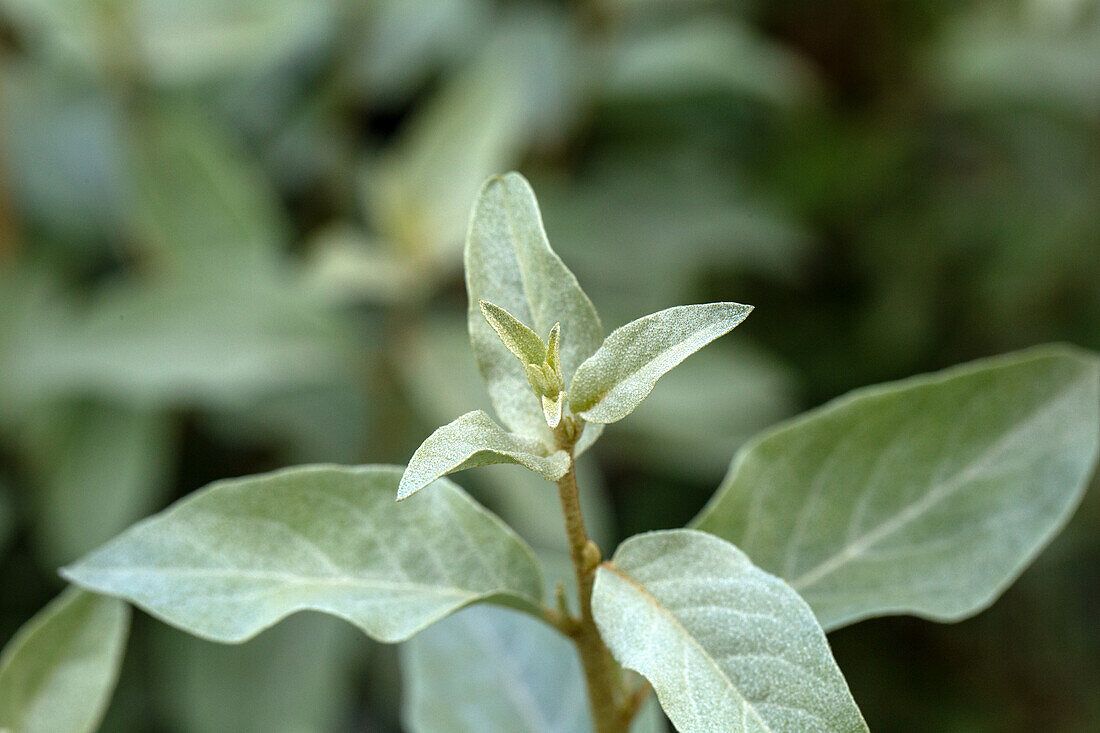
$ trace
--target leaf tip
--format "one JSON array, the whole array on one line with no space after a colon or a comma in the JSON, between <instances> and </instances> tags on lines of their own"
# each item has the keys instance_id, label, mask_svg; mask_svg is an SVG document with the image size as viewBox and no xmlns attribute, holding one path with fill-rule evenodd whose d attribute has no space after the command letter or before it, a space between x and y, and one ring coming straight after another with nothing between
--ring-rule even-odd
<instances>
[{"instance_id":1,"label":"leaf tip","mask_svg":"<svg viewBox=\"0 0 1100 733\"><path fill-rule=\"evenodd\" d=\"M395 500L396 502L400 502L414 494L425 485L413 479L408 469L406 469L399 482Z\"/></svg>"}]
</instances>

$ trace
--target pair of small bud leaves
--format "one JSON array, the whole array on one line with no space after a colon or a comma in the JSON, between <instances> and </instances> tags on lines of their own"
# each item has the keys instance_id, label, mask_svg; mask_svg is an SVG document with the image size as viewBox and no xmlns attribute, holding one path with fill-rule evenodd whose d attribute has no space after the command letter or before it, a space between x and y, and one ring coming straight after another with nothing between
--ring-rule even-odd
<instances>
[{"instance_id":1,"label":"pair of small bud leaves","mask_svg":"<svg viewBox=\"0 0 1100 733\"><path fill-rule=\"evenodd\" d=\"M555 323L549 334L546 342L536 333L503 308L484 300L479 300L479 306L484 317L506 347L523 365L528 381L540 401L547 424L551 429L556 429L562 421L565 389L560 359L560 323Z\"/></svg>"}]
</instances>

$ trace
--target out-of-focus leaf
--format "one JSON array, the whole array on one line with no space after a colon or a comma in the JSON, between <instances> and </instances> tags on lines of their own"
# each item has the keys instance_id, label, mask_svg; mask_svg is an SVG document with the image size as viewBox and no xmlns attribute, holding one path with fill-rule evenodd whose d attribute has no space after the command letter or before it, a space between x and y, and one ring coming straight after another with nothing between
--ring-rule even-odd
<instances>
[{"instance_id":1,"label":"out-of-focus leaf","mask_svg":"<svg viewBox=\"0 0 1100 733\"><path fill-rule=\"evenodd\" d=\"M530 388L524 370L485 320L478 303L482 300L491 301L540 333L548 333L557 321L561 324L561 370L567 384L580 363L596 351L602 340L602 328L594 307L564 263L552 250L544 230L534 193L524 178L515 172L486 181L475 203L465 252L469 332L477 363L499 417L514 431L552 443L541 406Z\"/></svg>"},{"instance_id":2,"label":"out-of-focus leaf","mask_svg":"<svg viewBox=\"0 0 1100 733\"><path fill-rule=\"evenodd\" d=\"M809 67L790 51L757 35L747 26L726 18L697 18L672 28L662 24L654 30L620 34L618 42L611 45L602 92L613 98L645 98L666 100L694 94L729 93L757 98L769 103L789 105L806 97L813 84Z\"/></svg>"},{"instance_id":3,"label":"out-of-focus leaf","mask_svg":"<svg viewBox=\"0 0 1100 733\"><path fill-rule=\"evenodd\" d=\"M934 73L929 75L947 94L951 102L969 109L986 110L1002 105L1040 105L1077 115L1083 114L1094 120L1100 117L1100 17L1094 10L1080 10L1080 18L1058 18L1056 13L1040 12L1039 5L1055 8L1061 4L1069 17L1074 13L1073 5L1082 6L1086 3L1032 3L1034 11L1026 12L993 6L981 6L977 11L956 19L930 53L928 59Z\"/></svg>"},{"instance_id":4,"label":"out-of-focus leaf","mask_svg":"<svg viewBox=\"0 0 1100 733\"><path fill-rule=\"evenodd\" d=\"M903 612L945 621L968 617L992 603L1062 527L1077 506L1095 464L1100 440L1100 371L1095 357L1062 347L1047 347L976 362L934 374L857 391L761 436L739 451L720 490L693 525L740 544L764 568L787 579L807 599L825 628L834 629L871 616Z\"/></svg>"},{"instance_id":5,"label":"out-of-focus leaf","mask_svg":"<svg viewBox=\"0 0 1100 733\"><path fill-rule=\"evenodd\" d=\"M353 464L361 462L368 438L372 413L361 387L340 382L266 394L259 400L240 405L228 405L204 417L203 424L227 443L256 448L276 445L289 465L312 463L330 463Z\"/></svg>"},{"instance_id":6,"label":"out-of-focus leaf","mask_svg":"<svg viewBox=\"0 0 1100 733\"><path fill-rule=\"evenodd\" d=\"M53 364L44 363L36 367L32 364L35 353L67 339L72 331L72 311L54 273L42 267L13 267L0 270L0 372L5 376L0 381L0 424L13 429L35 413L38 403L51 396L55 385L47 371Z\"/></svg>"},{"instance_id":7,"label":"out-of-focus leaf","mask_svg":"<svg viewBox=\"0 0 1100 733\"><path fill-rule=\"evenodd\" d=\"M136 0L129 11L137 47L152 81L165 84L187 84L234 75L253 74L269 68L278 62L317 48L336 31L337 4L331 0L192 0L182 3L171 0Z\"/></svg>"},{"instance_id":8,"label":"out-of-focus leaf","mask_svg":"<svg viewBox=\"0 0 1100 733\"><path fill-rule=\"evenodd\" d=\"M492 9L485 0L378 0L370 11L366 36L351 64L351 71L373 103L385 105L403 101L437 68L464 55L492 24L490 16Z\"/></svg>"},{"instance_id":9,"label":"out-of-focus leaf","mask_svg":"<svg viewBox=\"0 0 1100 733\"><path fill-rule=\"evenodd\" d=\"M129 609L124 602L69 588L27 622L5 646L0 656L0 730L16 733L92 733L101 720L115 685L124 648L130 615Z\"/></svg>"},{"instance_id":10,"label":"out-of-focus leaf","mask_svg":"<svg viewBox=\"0 0 1100 733\"><path fill-rule=\"evenodd\" d=\"M154 264L173 276L185 276L223 282L262 278L274 270L279 249L284 245L286 222L275 192L260 170L231 144L224 132L191 110L159 108L142 115L135 124L133 144L134 209L141 245L150 249L158 259Z\"/></svg>"},{"instance_id":11,"label":"out-of-focus leaf","mask_svg":"<svg viewBox=\"0 0 1100 733\"><path fill-rule=\"evenodd\" d=\"M734 328L748 316L753 307L736 303L712 303L674 307L640 318L613 331L596 352L578 367L569 388L570 409L588 421L599 423L615 422L630 414L651 392L659 378L696 351Z\"/></svg>"},{"instance_id":12,"label":"out-of-focus leaf","mask_svg":"<svg viewBox=\"0 0 1100 733\"><path fill-rule=\"evenodd\" d=\"M442 476L470 468L500 463L520 464L543 475L549 481L558 481L567 471L572 460L565 451L550 452L539 442L504 430L483 411L478 410L466 414L433 432L414 453L401 479L397 494L398 501L404 500Z\"/></svg>"},{"instance_id":13,"label":"out-of-focus leaf","mask_svg":"<svg viewBox=\"0 0 1100 733\"><path fill-rule=\"evenodd\" d=\"M25 450L30 459L38 491L36 496L35 541L41 545L47 566L54 567L72 561L109 539L132 523L160 506L173 454L171 420L166 414L95 404L84 404L41 411L24 430Z\"/></svg>"},{"instance_id":14,"label":"out-of-focus leaf","mask_svg":"<svg viewBox=\"0 0 1100 733\"><path fill-rule=\"evenodd\" d=\"M278 246L282 235L275 197L259 176L187 116L153 116L144 122L137 167L144 171L144 185L138 193L140 244L152 253L151 266L158 276L139 283L111 283L78 307L47 279L26 271L10 275L11 291L2 293L6 303L0 358L5 360L4 400L12 410L26 410L28 405L74 394L114 399L143 406L168 403L239 405L272 390L332 383L346 370L347 335L325 301L310 294L278 267Z\"/></svg>"},{"instance_id":15,"label":"out-of-focus leaf","mask_svg":"<svg viewBox=\"0 0 1100 733\"><path fill-rule=\"evenodd\" d=\"M350 668L356 651L364 651L369 644L350 626L334 618L313 614L303 614L289 618L242 645L226 646L203 641L161 625L155 639L157 682L162 684L168 715L181 729L195 733L269 733L276 730L297 733L338 729L351 704Z\"/></svg>"},{"instance_id":16,"label":"out-of-focus leaf","mask_svg":"<svg viewBox=\"0 0 1100 733\"><path fill-rule=\"evenodd\" d=\"M477 496L483 497L520 535L537 548L565 551L568 547L557 489L535 473L505 467L496 470L475 473L479 489ZM582 458L576 466L582 508L588 535L602 547L608 547L614 538L614 525L612 508L608 499L606 483L595 463Z\"/></svg>"},{"instance_id":17,"label":"out-of-focus leaf","mask_svg":"<svg viewBox=\"0 0 1100 733\"><path fill-rule=\"evenodd\" d=\"M469 217L470 202L487 176L516 166L523 151L551 117L570 107L565 64L556 56L569 47L568 26L555 18L523 14L507 24L463 71L449 81L439 94L420 110L383 157L365 171L368 213L383 237L393 242L424 271L425 262L445 270L454 265ZM547 33L555 42L545 43ZM557 35L567 34L558 42Z\"/></svg>"},{"instance_id":18,"label":"out-of-focus leaf","mask_svg":"<svg viewBox=\"0 0 1100 733\"><path fill-rule=\"evenodd\" d=\"M611 561L599 567L593 593L593 614L606 643L619 662L649 678L666 713L680 731L801 732L867 731L867 727L830 652L829 645L810 608L785 582L755 567L740 550L719 538L694 530L672 530L638 535L621 544Z\"/></svg>"},{"instance_id":19,"label":"out-of-focus leaf","mask_svg":"<svg viewBox=\"0 0 1100 733\"><path fill-rule=\"evenodd\" d=\"M488 175L515 165L524 143L522 77L514 65L502 59L482 59L453 80L417 114L383 158L364 171L368 210L381 234L414 261L452 260L445 255L456 252L468 215L469 207L479 185Z\"/></svg>"},{"instance_id":20,"label":"out-of-focus leaf","mask_svg":"<svg viewBox=\"0 0 1100 733\"><path fill-rule=\"evenodd\" d=\"M590 733L591 721L584 680L574 646L563 636L541 623L510 610L484 607L466 609L414 638L401 647L405 688L402 718L407 729L425 733L512 733L519 730L535 733ZM631 733L660 733L666 730L659 707L648 703L631 727Z\"/></svg>"},{"instance_id":21,"label":"out-of-focus leaf","mask_svg":"<svg viewBox=\"0 0 1100 733\"><path fill-rule=\"evenodd\" d=\"M774 357L738 338L713 348L700 351L661 379L661 385L623 422L607 438L605 458L631 465L643 464L651 471L679 477L697 477L712 481L727 470L732 452L756 433L797 412L796 381L792 371Z\"/></svg>"},{"instance_id":22,"label":"out-of-focus leaf","mask_svg":"<svg viewBox=\"0 0 1100 733\"><path fill-rule=\"evenodd\" d=\"M554 235L554 245L582 281L597 287L603 320L620 322L671 303L682 302L704 276L720 267L784 282L793 280L805 259L810 237L780 205L755 193L752 186L729 174L734 161L716 171L712 162L719 151L671 143L668 149L655 150L645 141L593 162L583 176L565 183L552 177L534 178L548 230ZM607 267L607 251L614 246L615 267ZM638 167L644 167L647 175L638 175Z\"/></svg>"},{"instance_id":23,"label":"out-of-focus leaf","mask_svg":"<svg viewBox=\"0 0 1100 733\"><path fill-rule=\"evenodd\" d=\"M119 109L103 91L60 74L46 66L27 63L6 64L0 76L4 97L0 118L5 133L0 141L4 158L5 184L24 218L46 232L56 233L61 241L81 243L109 232L123 220L126 183L124 123Z\"/></svg>"},{"instance_id":24,"label":"out-of-focus leaf","mask_svg":"<svg viewBox=\"0 0 1100 733\"><path fill-rule=\"evenodd\" d=\"M423 733L509 733L520 730L544 733L588 733L591 729L586 689L576 652L569 640L545 624L510 610L483 607L467 609L416 636L401 648L405 691L403 719L406 728Z\"/></svg>"},{"instance_id":25,"label":"out-of-focus leaf","mask_svg":"<svg viewBox=\"0 0 1100 733\"><path fill-rule=\"evenodd\" d=\"M184 4L167 0L127 0L113 3L78 0L3 0L3 8L34 43L35 51L47 59L86 74L115 72L120 52L126 54L126 61L143 78L158 84L181 85L258 73L285 59L314 48L325 42L335 29L336 4L330 0L190 0Z\"/></svg>"},{"instance_id":26,"label":"out-of-focus leaf","mask_svg":"<svg viewBox=\"0 0 1100 733\"><path fill-rule=\"evenodd\" d=\"M99 66L101 59L101 23L108 19L107 4L88 2L81 0L0 0L0 9L16 28L27 37L33 39L36 56L47 62L58 62L67 69L93 70Z\"/></svg>"},{"instance_id":27,"label":"out-of-focus leaf","mask_svg":"<svg viewBox=\"0 0 1100 733\"><path fill-rule=\"evenodd\" d=\"M399 345L401 363L408 365L402 376L407 377L407 390L424 423L430 426L452 419L454 415L477 409L490 410L492 406L480 377L470 346L466 319L450 312L437 315L430 315L418 323L417 327L404 330Z\"/></svg>"},{"instance_id":28,"label":"out-of-focus leaf","mask_svg":"<svg viewBox=\"0 0 1100 733\"><path fill-rule=\"evenodd\" d=\"M339 324L316 304L295 292L288 283L281 287L276 283L220 285L184 282L107 292L91 304L85 317L63 313L46 328L37 328L33 319L20 322L7 353L9 388L24 400L62 394L90 394L142 405L177 403L241 404L276 388L330 383L344 368L345 349Z\"/></svg>"},{"instance_id":29,"label":"out-of-focus leaf","mask_svg":"<svg viewBox=\"0 0 1100 733\"><path fill-rule=\"evenodd\" d=\"M651 694L638 712L636 717L631 726L631 733L668 733L668 722L655 695Z\"/></svg>"},{"instance_id":30,"label":"out-of-focus leaf","mask_svg":"<svg viewBox=\"0 0 1100 733\"><path fill-rule=\"evenodd\" d=\"M213 484L134 527L63 571L65 577L90 589L126 598L161 619L203 638L229 643L244 641L296 611L317 610L344 618L378 641L399 642L461 607L480 601L498 602L538 612L543 580L532 551L508 528L449 481L441 480L431 490L401 503L393 502L401 472L399 468L310 466Z\"/></svg>"},{"instance_id":31,"label":"out-of-focus leaf","mask_svg":"<svg viewBox=\"0 0 1100 733\"><path fill-rule=\"evenodd\" d=\"M389 247L371 239L350 225L336 225L315 234L311 239L308 258L303 275L304 287L317 297L340 304L363 300L390 304L415 301L430 294L429 284L418 271Z\"/></svg>"}]
</instances>

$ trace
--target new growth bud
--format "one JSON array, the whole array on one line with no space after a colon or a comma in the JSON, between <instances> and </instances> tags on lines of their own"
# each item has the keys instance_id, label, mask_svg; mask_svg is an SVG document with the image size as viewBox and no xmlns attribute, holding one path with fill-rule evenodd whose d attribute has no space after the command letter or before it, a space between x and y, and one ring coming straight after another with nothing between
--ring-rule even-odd
<instances>
[{"instance_id":1,"label":"new growth bud","mask_svg":"<svg viewBox=\"0 0 1100 733\"><path fill-rule=\"evenodd\" d=\"M545 344L537 334L505 310L482 299L479 306L485 318L506 347L522 364L529 383L540 401L548 427L555 429L561 423L565 398L565 388L560 362L560 322L554 325Z\"/></svg>"}]
</instances>

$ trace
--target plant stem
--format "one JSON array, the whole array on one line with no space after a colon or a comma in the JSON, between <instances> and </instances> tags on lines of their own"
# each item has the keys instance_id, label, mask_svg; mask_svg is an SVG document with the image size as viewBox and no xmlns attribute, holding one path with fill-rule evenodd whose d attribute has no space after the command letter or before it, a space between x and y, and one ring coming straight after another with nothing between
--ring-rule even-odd
<instances>
[{"instance_id":1,"label":"plant stem","mask_svg":"<svg viewBox=\"0 0 1100 733\"><path fill-rule=\"evenodd\" d=\"M580 506L574 466L571 461L570 469L557 483L578 590L580 616L571 627L569 635L577 646L585 676L596 733L626 733L633 711L629 711L621 681L621 674L602 639L592 617L591 600L595 573L600 561L599 549L588 539Z\"/></svg>"}]
</instances>

